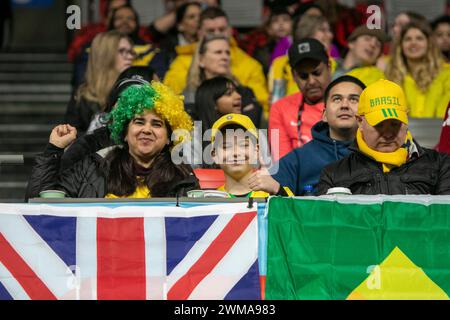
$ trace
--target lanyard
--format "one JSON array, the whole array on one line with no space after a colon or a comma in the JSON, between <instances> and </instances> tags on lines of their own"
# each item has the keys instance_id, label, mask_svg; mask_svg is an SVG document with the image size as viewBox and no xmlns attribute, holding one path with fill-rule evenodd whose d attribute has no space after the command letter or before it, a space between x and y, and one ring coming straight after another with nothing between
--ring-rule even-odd
<instances>
[{"instance_id":1,"label":"lanyard","mask_svg":"<svg viewBox=\"0 0 450 320\"><path fill-rule=\"evenodd\" d=\"M304 110L304 97L302 97L302 99L301 103L299 107L297 123L298 137L298 141L301 142L302 140L301 135L301 131L302 119L301 117Z\"/></svg>"}]
</instances>

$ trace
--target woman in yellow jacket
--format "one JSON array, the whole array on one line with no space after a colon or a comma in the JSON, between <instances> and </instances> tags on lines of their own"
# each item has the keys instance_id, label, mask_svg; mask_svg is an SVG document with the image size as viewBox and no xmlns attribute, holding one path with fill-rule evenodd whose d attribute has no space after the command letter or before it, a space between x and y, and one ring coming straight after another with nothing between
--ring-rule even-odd
<instances>
[{"instance_id":1,"label":"woman in yellow jacket","mask_svg":"<svg viewBox=\"0 0 450 320\"><path fill-rule=\"evenodd\" d=\"M409 109L409 116L416 118L443 118L447 106L450 100L450 65L446 64L441 54L434 41L430 27L426 24L422 23L413 22L403 27L400 37L395 45L394 53L386 70L386 78L401 85L405 93L407 102Z\"/></svg>"},{"instance_id":2,"label":"woman in yellow jacket","mask_svg":"<svg viewBox=\"0 0 450 320\"><path fill-rule=\"evenodd\" d=\"M231 74L243 85L252 89L258 101L263 107L266 113L268 113L268 95L266 83L262 67L257 61L248 55L238 47L234 38L230 38ZM187 83L187 76L193 57L199 43L189 44L190 45L179 46L176 48L177 56L170 66L168 71L165 76L164 80L164 84L172 88L176 94L181 94L186 87Z\"/></svg>"}]
</instances>

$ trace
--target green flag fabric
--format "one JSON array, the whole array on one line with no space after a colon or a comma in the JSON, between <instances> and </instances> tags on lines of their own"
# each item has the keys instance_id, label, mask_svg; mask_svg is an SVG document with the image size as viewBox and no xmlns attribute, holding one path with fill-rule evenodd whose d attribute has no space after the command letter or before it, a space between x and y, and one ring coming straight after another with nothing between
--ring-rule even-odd
<instances>
[{"instance_id":1,"label":"green flag fabric","mask_svg":"<svg viewBox=\"0 0 450 320\"><path fill-rule=\"evenodd\" d=\"M327 196L318 198L289 198L273 197L268 200L268 236L267 259L266 299L444 299L448 299L450 294L450 196L429 197L425 196Z\"/></svg>"}]
</instances>

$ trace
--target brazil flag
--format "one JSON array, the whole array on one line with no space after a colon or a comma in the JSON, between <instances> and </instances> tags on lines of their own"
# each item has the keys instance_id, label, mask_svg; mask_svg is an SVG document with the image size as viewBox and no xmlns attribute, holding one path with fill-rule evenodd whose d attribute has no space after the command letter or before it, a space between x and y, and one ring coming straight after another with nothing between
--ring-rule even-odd
<instances>
[{"instance_id":1,"label":"brazil flag","mask_svg":"<svg viewBox=\"0 0 450 320\"><path fill-rule=\"evenodd\" d=\"M338 202L334 197L324 198L286 198L274 197L269 200L268 209L268 237L267 262L266 299L449 299L450 289L450 197L394 196L340 196Z\"/></svg>"}]
</instances>

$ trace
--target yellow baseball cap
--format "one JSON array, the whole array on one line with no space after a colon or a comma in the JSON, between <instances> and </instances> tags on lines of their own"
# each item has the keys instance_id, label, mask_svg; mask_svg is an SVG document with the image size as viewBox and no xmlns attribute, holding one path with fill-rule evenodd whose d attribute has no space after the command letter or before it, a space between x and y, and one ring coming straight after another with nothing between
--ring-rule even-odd
<instances>
[{"instance_id":1,"label":"yellow baseball cap","mask_svg":"<svg viewBox=\"0 0 450 320\"><path fill-rule=\"evenodd\" d=\"M211 140L213 143L218 132L225 126L233 124L241 126L255 137L258 138L258 134L257 129L251 119L247 116L240 114L231 113L225 115L220 118L214 123L212 127Z\"/></svg>"},{"instance_id":2,"label":"yellow baseball cap","mask_svg":"<svg viewBox=\"0 0 450 320\"><path fill-rule=\"evenodd\" d=\"M408 121L406 101L404 93L401 87L395 83L391 81L383 79L380 79L364 89L360 96L358 108L358 115L362 116L363 115L371 126L374 126L383 121L389 119L396 119L408 125Z\"/></svg>"}]
</instances>

